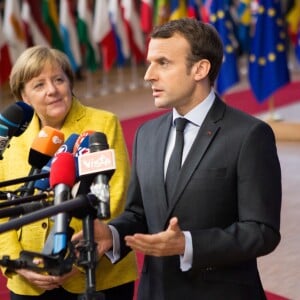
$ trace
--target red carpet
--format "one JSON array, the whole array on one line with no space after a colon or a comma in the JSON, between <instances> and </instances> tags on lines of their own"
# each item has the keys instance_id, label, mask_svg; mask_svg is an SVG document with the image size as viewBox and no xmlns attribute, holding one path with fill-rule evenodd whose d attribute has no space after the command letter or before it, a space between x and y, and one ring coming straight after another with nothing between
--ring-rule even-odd
<instances>
[{"instance_id":1,"label":"red carpet","mask_svg":"<svg viewBox=\"0 0 300 300\"><path fill-rule=\"evenodd\" d=\"M262 104L257 103L251 91L249 90L232 93L225 96L225 99L228 104L232 106L240 109L251 114L255 114L268 111L269 107L267 102ZM153 118L163 113L163 109L162 111L158 111L145 115L122 121L122 126L124 131L126 142L130 156L132 151L132 145L134 138L135 133L137 128L143 123L148 120ZM278 108L282 106L287 105L300 100L300 82L293 82L279 90L275 93L274 98L275 108ZM8 293L5 284L6 280L0 274L0 300L8 300ZM288 300L287 298L267 292L267 296L268 300ZM139 256L138 259L139 263L139 267L141 267L142 261L142 256Z\"/></svg>"}]
</instances>

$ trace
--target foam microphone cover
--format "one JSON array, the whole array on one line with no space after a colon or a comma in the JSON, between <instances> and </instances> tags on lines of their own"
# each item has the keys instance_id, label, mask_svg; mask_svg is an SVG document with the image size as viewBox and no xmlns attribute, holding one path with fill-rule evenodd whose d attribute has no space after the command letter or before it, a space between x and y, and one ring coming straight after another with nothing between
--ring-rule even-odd
<instances>
[{"instance_id":1,"label":"foam microphone cover","mask_svg":"<svg viewBox=\"0 0 300 300\"><path fill-rule=\"evenodd\" d=\"M89 136L89 146L90 152L95 152L105 150L109 148L107 141L106 135L104 133L100 132L95 132Z\"/></svg>"},{"instance_id":2,"label":"foam microphone cover","mask_svg":"<svg viewBox=\"0 0 300 300\"><path fill-rule=\"evenodd\" d=\"M91 130L87 130L85 131L79 135L78 139L77 139L73 148L73 154L76 156L82 155L83 154L89 152L89 136L95 131Z\"/></svg>"},{"instance_id":3,"label":"foam microphone cover","mask_svg":"<svg viewBox=\"0 0 300 300\"><path fill-rule=\"evenodd\" d=\"M92 182L93 178L91 175L89 178L87 177L83 180L80 179L78 163L78 160L79 156L83 155L90 152L89 145L89 140L90 134L91 134L95 132L91 130L88 130L81 133L76 142L73 149L73 154L75 159L76 171L76 177L78 181L77 185L74 186L72 193L73 195L86 194L90 192L90 186Z\"/></svg>"},{"instance_id":4,"label":"foam microphone cover","mask_svg":"<svg viewBox=\"0 0 300 300\"><path fill-rule=\"evenodd\" d=\"M89 137L89 148L91 153L98 152L96 151L101 151L109 149L109 144L108 146L107 138L105 134L101 132L93 132ZM114 168L113 170L108 170L101 173L108 175L110 179L114 172Z\"/></svg>"},{"instance_id":5,"label":"foam microphone cover","mask_svg":"<svg viewBox=\"0 0 300 300\"><path fill-rule=\"evenodd\" d=\"M89 136L95 131L87 130L80 134L80 135L75 143L73 150L73 154L75 158L76 170L76 177L79 178L78 163L78 157L81 155L83 155L90 152L89 145Z\"/></svg>"},{"instance_id":6,"label":"foam microphone cover","mask_svg":"<svg viewBox=\"0 0 300 300\"><path fill-rule=\"evenodd\" d=\"M23 110L18 104L14 103L5 108L0 115L0 123L8 128L8 134L9 138L10 138L15 135L15 134L18 130L21 123L22 123L23 117Z\"/></svg>"},{"instance_id":7,"label":"foam microphone cover","mask_svg":"<svg viewBox=\"0 0 300 300\"><path fill-rule=\"evenodd\" d=\"M19 136L26 130L30 123L33 117L34 113L34 112L33 108L29 105L22 101L17 101L16 104L22 109L23 113L23 117L18 129L16 131L14 134L14 136L18 137Z\"/></svg>"},{"instance_id":8,"label":"foam microphone cover","mask_svg":"<svg viewBox=\"0 0 300 300\"><path fill-rule=\"evenodd\" d=\"M75 143L77 140L79 136L78 134L71 134L65 142L59 148L55 153L53 158L49 160L47 164L41 168L41 173L50 173L51 165L54 158L60 153L67 152L72 153ZM34 185L34 189L35 188L41 191L45 191L49 189L50 187L49 178L41 178L43 179L36 180Z\"/></svg>"},{"instance_id":9,"label":"foam microphone cover","mask_svg":"<svg viewBox=\"0 0 300 300\"><path fill-rule=\"evenodd\" d=\"M60 184L64 184L71 188L74 185L76 177L75 165L75 161L73 156L71 153L67 152L62 152L57 155L53 160L51 166L49 179L51 188L55 188L56 185Z\"/></svg>"},{"instance_id":10,"label":"foam microphone cover","mask_svg":"<svg viewBox=\"0 0 300 300\"><path fill-rule=\"evenodd\" d=\"M0 124L0 136L3 137L8 137L8 130L7 126Z\"/></svg>"},{"instance_id":11,"label":"foam microphone cover","mask_svg":"<svg viewBox=\"0 0 300 300\"><path fill-rule=\"evenodd\" d=\"M7 126L0 124L0 159L3 159L3 154L9 143L8 130Z\"/></svg>"},{"instance_id":12,"label":"foam microphone cover","mask_svg":"<svg viewBox=\"0 0 300 300\"><path fill-rule=\"evenodd\" d=\"M29 164L34 167L40 169L46 164L64 142L64 134L60 131L53 128L49 126L44 126L41 130L38 135L34 140L30 149L29 156Z\"/></svg>"}]
</instances>

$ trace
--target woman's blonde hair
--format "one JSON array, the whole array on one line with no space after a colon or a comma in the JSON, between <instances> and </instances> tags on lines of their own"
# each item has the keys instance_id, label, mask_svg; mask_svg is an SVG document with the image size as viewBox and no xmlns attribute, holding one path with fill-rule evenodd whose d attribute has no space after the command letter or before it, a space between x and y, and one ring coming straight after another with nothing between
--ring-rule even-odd
<instances>
[{"instance_id":1,"label":"woman's blonde hair","mask_svg":"<svg viewBox=\"0 0 300 300\"><path fill-rule=\"evenodd\" d=\"M74 78L74 74L71 65L67 56L61 51L44 46L38 45L26 49L19 57L15 63L11 71L10 78L10 88L13 95L18 99L22 99L22 92L26 83L33 78L39 75L44 67L46 63L55 64L61 67L64 72L68 78L70 82L71 89L73 88Z\"/></svg>"}]
</instances>

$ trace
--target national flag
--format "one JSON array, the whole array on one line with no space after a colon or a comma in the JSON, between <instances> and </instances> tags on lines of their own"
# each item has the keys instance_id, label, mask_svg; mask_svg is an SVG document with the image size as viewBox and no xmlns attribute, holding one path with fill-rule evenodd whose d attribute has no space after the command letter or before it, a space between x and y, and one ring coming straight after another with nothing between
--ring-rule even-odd
<instances>
[{"instance_id":1,"label":"national flag","mask_svg":"<svg viewBox=\"0 0 300 300\"><path fill-rule=\"evenodd\" d=\"M50 43L52 47L59 50L64 51L64 45L62 39L61 32L60 34L59 22L58 9L56 4L56 0L42 0L41 5L42 3L42 17L45 24L47 26L50 37Z\"/></svg>"},{"instance_id":2,"label":"national flag","mask_svg":"<svg viewBox=\"0 0 300 300\"><path fill-rule=\"evenodd\" d=\"M293 6L289 10L286 16L286 20L288 25L288 32L290 37L293 44L294 45L296 44L297 38L298 27L300 26L300 0L296 0L292 1L294 2Z\"/></svg>"},{"instance_id":3,"label":"national flag","mask_svg":"<svg viewBox=\"0 0 300 300\"><path fill-rule=\"evenodd\" d=\"M129 39L125 28L125 24L123 19L121 10L119 0L109 0L109 5L108 7L113 30L116 38L117 46L117 65L120 66L124 66L127 60L130 56L130 52Z\"/></svg>"},{"instance_id":4,"label":"national flag","mask_svg":"<svg viewBox=\"0 0 300 300\"><path fill-rule=\"evenodd\" d=\"M229 9L223 0L214 0L211 5L210 10L210 20L211 24L215 27L219 34L222 40L224 49L224 54L223 61L217 80L216 90L222 95L231 87L239 81L239 77L237 65L237 58L236 53L237 43L236 38L234 34L234 29L232 20L229 14Z\"/></svg>"},{"instance_id":5,"label":"national flag","mask_svg":"<svg viewBox=\"0 0 300 300\"><path fill-rule=\"evenodd\" d=\"M141 0L140 7L140 19L142 31L146 34L148 34L151 32L153 25L153 0Z\"/></svg>"},{"instance_id":6,"label":"national flag","mask_svg":"<svg viewBox=\"0 0 300 300\"><path fill-rule=\"evenodd\" d=\"M187 17L199 19L200 18L199 14L200 10L199 9L199 5L196 0L187 0L187 13L186 11Z\"/></svg>"},{"instance_id":7,"label":"national flag","mask_svg":"<svg viewBox=\"0 0 300 300\"><path fill-rule=\"evenodd\" d=\"M161 25L165 23L169 20L170 13L169 6L169 1L167 0L157 0L156 3L155 8L155 12L154 21L155 25Z\"/></svg>"},{"instance_id":8,"label":"national flag","mask_svg":"<svg viewBox=\"0 0 300 300\"><path fill-rule=\"evenodd\" d=\"M69 58L73 71L75 72L79 71L79 70L82 65L81 55L78 37L77 32L75 16L72 9L72 0L61 0L60 3L59 17L60 29L63 40L64 47L64 51Z\"/></svg>"},{"instance_id":9,"label":"national flag","mask_svg":"<svg viewBox=\"0 0 300 300\"><path fill-rule=\"evenodd\" d=\"M258 14L254 34L252 38L249 60L249 78L250 84L257 100L260 103L268 99L276 90L290 82L290 77L287 62L287 36L281 11L281 4L279 0L261 0L259 4Z\"/></svg>"},{"instance_id":10,"label":"national flag","mask_svg":"<svg viewBox=\"0 0 300 300\"><path fill-rule=\"evenodd\" d=\"M99 55L99 51L95 42L94 41L92 34L93 19L91 9L88 0L78 0L77 7L78 17L77 24L78 36L81 47L83 51L83 55L85 60L85 64L86 68L90 71L94 71L98 69L99 64L100 60Z\"/></svg>"},{"instance_id":11,"label":"national flag","mask_svg":"<svg viewBox=\"0 0 300 300\"><path fill-rule=\"evenodd\" d=\"M3 33L2 22L1 13L0 15L0 67L1 65L0 72L0 86L1 86L7 82L9 78L10 73L12 66L11 60L10 56L7 42Z\"/></svg>"},{"instance_id":12,"label":"national flag","mask_svg":"<svg viewBox=\"0 0 300 300\"><path fill-rule=\"evenodd\" d=\"M300 64L300 24L298 28L297 38L297 42L295 48L295 54L298 61Z\"/></svg>"},{"instance_id":13,"label":"national flag","mask_svg":"<svg viewBox=\"0 0 300 300\"><path fill-rule=\"evenodd\" d=\"M50 38L48 30L43 21L41 11L42 9L41 2L33 0L23 0L22 9L21 15L25 26L26 37L27 43L27 47L35 45L41 45L50 46Z\"/></svg>"},{"instance_id":14,"label":"national flag","mask_svg":"<svg viewBox=\"0 0 300 300\"><path fill-rule=\"evenodd\" d=\"M98 45L101 53L104 71L108 72L111 69L115 62L117 57L117 49L116 42L112 28L111 22L109 16L108 4L108 0L95 0L95 13L93 23L93 37L95 41Z\"/></svg>"},{"instance_id":15,"label":"national flag","mask_svg":"<svg viewBox=\"0 0 300 300\"><path fill-rule=\"evenodd\" d=\"M18 0L6 0L5 5L3 25L3 32L9 47L10 56L13 64L23 51L27 48L26 41L24 26L21 16L21 12L20 5Z\"/></svg>"},{"instance_id":16,"label":"national flag","mask_svg":"<svg viewBox=\"0 0 300 300\"><path fill-rule=\"evenodd\" d=\"M250 28L252 16L251 13L251 0L240 0L237 7L237 23L238 21L237 32L238 38L241 50L245 53L249 53L250 45Z\"/></svg>"},{"instance_id":17,"label":"national flag","mask_svg":"<svg viewBox=\"0 0 300 300\"><path fill-rule=\"evenodd\" d=\"M174 20L186 17L187 16L186 5L185 0L170 0L170 15L169 19L172 20Z\"/></svg>"},{"instance_id":18,"label":"national flag","mask_svg":"<svg viewBox=\"0 0 300 300\"><path fill-rule=\"evenodd\" d=\"M213 0L203 0L201 5L200 8L200 17L203 22L208 23L210 22L210 11Z\"/></svg>"},{"instance_id":19,"label":"national flag","mask_svg":"<svg viewBox=\"0 0 300 300\"><path fill-rule=\"evenodd\" d=\"M137 62L139 62L144 61L145 57L145 40L140 25L140 19L136 9L135 5L132 0L121 0L121 5L123 9L123 14L128 38L131 51Z\"/></svg>"}]
</instances>

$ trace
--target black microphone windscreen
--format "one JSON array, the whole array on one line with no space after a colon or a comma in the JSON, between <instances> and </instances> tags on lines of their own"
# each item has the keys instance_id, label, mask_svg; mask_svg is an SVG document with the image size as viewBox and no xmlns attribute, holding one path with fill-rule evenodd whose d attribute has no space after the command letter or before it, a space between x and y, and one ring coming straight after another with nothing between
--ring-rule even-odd
<instances>
[{"instance_id":1,"label":"black microphone windscreen","mask_svg":"<svg viewBox=\"0 0 300 300\"><path fill-rule=\"evenodd\" d=\"M18 129L13 135L17 137L24 133L25 129L26 130L30 123L33 117L34 113L34 112L33 108L29 105L22 101L17 101L16 103L23 111L23 117Z\"/></svg>"},{"instance_id":2,"label":"black microphone windscreen","mask_svg":"<svg viewBox=\"0 0 300 300\"><path fill-rule=\"evenodd\" d=\"M108 149L109 147L107 141L106 135L104 133L100 132L94 132L90 134L89 139L89 146L90 152L94 152Z\"/></svg>"},{"instance_id":3,"label":"black microphone windscreen","mask_svg":"<svg viewBox=\"0 0 300 300\"><path fill-rule=\"evenodd\" d=\"M14 136L15 132L18 130L21 123L23 119L23 111L21 107L15 103L13 103L5 108L0 115L0 123L8 128L8 136L10 137Z\"/></svg>"}]
</instances>

